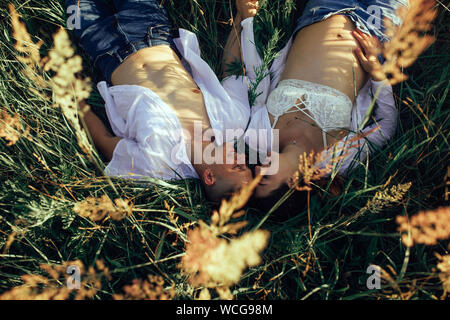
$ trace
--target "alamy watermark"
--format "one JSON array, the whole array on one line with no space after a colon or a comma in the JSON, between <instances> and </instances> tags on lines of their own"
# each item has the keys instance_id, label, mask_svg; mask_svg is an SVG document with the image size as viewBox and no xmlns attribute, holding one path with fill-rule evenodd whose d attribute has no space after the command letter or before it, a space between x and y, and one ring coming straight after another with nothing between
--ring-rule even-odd
<instances>
[{"instance_id":1,"label":"alamy watermark","mask_svg":"<svg viewBox=\"0 0 450 320\"><path fill-rule=\"evenodd\" d=\"M74 289L79 290L81 286L81 272L79 267L77 266L72 265L67 267L66 273L70 275L67 279L66 286L67 284L67 288L72 290Z\"/></svg>"},{"instance_id":2,"label":"alamy watermark","mask_svg":"<svg viewBox=\"0 0 450 320\"><path fill-rule=\"evenodd\" d=\"M369 265L368 269L367 267L366 273L370 275L367 279L366 283L366 287L370 290L377 289L381 289L381 269L379 266L375 265Z\"/></svg>"},{"instance_id":3,"label":"alamy watermark","mask_svg":"<svg viewBox=\"0 0 450 320\"><path fill-rule=\"evenodd\" d=\"M374 5L369 5L367 9L367 13L371 15L370 16L367 20L367 27L371 30L379 30L381 29L382 15L382 10L380 6Z\"/></svg>"},{"instance_id":4,"label":"alamy watermark","mask_svg":"<svg viewBox=\"0 0 450 320\"><path fill-rule=\"evenodd\" d=\"M68 30L81 29L81 11L79 6L77 5L70 5L69 7L68 5L66 12L68 16L67 23Z\"/></svg>"}]
</instances>

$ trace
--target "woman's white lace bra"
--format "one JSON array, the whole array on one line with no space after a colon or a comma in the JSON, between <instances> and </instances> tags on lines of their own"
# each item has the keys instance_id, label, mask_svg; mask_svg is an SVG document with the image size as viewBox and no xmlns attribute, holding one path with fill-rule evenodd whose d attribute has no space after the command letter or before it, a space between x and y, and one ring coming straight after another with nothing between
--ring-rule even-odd
<instances>
[{"instance_id":1,"label":"woman's white lace bra","mask_svg":"<svg viewBox=\"0 0 450 320\"><path fill-rule=\"evenodd\" d=\"M349 97L340 91L327 86L306 81L294 79L280 81L276 89L272 91L267 100L267 107L268 111L274 118L274 122L272 126L274 128L280 116L287 113L298 112L302 112L316 123L322 130L324 145L325 149L327 147L326 138L326 132L333 130L345 129L349 129L351 118L352 103Z\"/></svg>"}]
</instances>

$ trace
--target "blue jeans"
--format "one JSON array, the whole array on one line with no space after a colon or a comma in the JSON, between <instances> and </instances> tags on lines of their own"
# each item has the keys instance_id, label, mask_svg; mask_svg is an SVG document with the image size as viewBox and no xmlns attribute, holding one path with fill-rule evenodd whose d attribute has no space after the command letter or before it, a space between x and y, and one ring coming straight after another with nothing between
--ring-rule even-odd
<instances>
[{"instance_id":1,"label":"blue jeans","mask_svg":"<svg viewBox=\"0 0 450 320\"><path fill-rule=\"evenodd\" d=\"M382 42L389 40L385 34L385 27L383 22L383 18L387 18L397 25L401 23L400 19L396 14L396 9L401 6L407 6L410 2L406 0L320 0L310 0L307 4L302 15L297 21L297 25L294 34L302 28L325 19L333 15L338 14L344 15L350 18L355 24L357 28L366 33L374 35Z\"/></svg>"},{"instance_id":2,"label":"blue jeans","mask_svg":"<svg viewBox=\"0 0 450 320\"><path fill-rule=\"evenodd\" d=\"M171 25L166 10L160 4L161 0L65 0L66 7L80 5L78 10L81 28L74 28L74 34L81 47L101 73L107 82L111 84L111 76L113 72L127 57L143 48L160 45L169 45L176 51L171 32Z\"/></svg>"}]
</instances>

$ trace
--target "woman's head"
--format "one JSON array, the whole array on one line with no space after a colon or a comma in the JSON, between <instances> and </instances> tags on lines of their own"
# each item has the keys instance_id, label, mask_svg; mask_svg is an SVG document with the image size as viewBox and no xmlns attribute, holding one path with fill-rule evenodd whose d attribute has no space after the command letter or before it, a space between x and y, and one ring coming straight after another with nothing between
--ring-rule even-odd
<instances>
[{"instance_id":1,"label":"woman's head","mask_svg":"<svg viewBox=\"0 0 450 320\"><path fill-rule=\"evenodd\" d=\"M290 187L286 184L282 184L278 189L274 190L267 196L263 198L258 198L254 195L249 202L249 206L260 211L262 214L266 213L277 205L271 215L271 220L278 221L283 221L291 218L299 214L305 209L307 197L306 191L301 192Z\"/></svg>"},{"instance_id":2,"label":"woman's head","mask_svg":"<svg viewBox=\"0 0 450 320\"><path fill-rule=\"evenodd\" d=\"M307 191L297 191L297 190L292 179L289 183L281 183L278 188L264 189L259 190L261 196L264 190L267 194L267 195L263 197L254 194L250 202L250 206L263 212L267 212L277 205L277 208L273 211L272 216L275 220L283 220L291 218L302 212L305 209L307 201ZM319 188L313 188L312 194L317 194L321 198L326 195L329 196L338 196L342 193L344 182L343 178L339 176L335 176L331 183L329 178L323 178L313 183Z\"/></svg>"},{"instance_id":3,"label":"woman's head","mask_svg":"<svg viewBox=\"0 0 450 320\"><path fill-rule=\"evenodd\" d=\"M290 190L296 187L295 183L298 183L298 179L294 179L295 174L299 171L299 157L295 147L285 148L282 153L272 155L271 160L268 165L256 166L255 171L256 176L262 173L263 177L254 192L253 196L259 203L258 207L262 206L267 208L272 206L285 194ZM326 176L321 176L314 180L314 184L324 189L327 189L327 193L334 196L338 195L342 192L343 180L340 176L336 176L332 181ZM288 205L284 205L285 208L294 205L301 196L296 194ZM267 175L266 168L270 166L270 174Z\"/></svg>"},{"instance_id":4,"label":"woman's head","mask_svg":"<svg viewBox=\"0 0 450 320\"><path fill-rule=\"evenodd\" d=\"M255 167L255 175L263 174L263 177L255 190L254 195L257 198L264 198L269 197L275 193L279 188L290 188L292 185L292 178L298 167L298 160L292 160L287 153L272 153L270 162L268 164Z\"/></svg>"}]
</instances>

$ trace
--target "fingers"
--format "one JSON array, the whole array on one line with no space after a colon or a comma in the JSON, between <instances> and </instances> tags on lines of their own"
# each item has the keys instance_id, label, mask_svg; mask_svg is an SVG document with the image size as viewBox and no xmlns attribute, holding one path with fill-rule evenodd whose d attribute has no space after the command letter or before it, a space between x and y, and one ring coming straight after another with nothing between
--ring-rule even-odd
<instances>
[{"instance_id":1,"label":"fingers","mask_svg":"<svg viewBox=\"0 0 450 320\"><path fill-rule=\"evenodd\" d=\"M244 19L250 17L255 16L258 10L259 6L259 1L255 0L236 0L236 4L238 11Z\"/></svg>"},{"instance_id":2,"label":"fingers","mask_svg":"<svg viewBox=\"0 0 450 320\"><path fill-rule=\"evenodd\" d=\"M379 41L375 36L371 36L366 34L359 30L351 32L358 43L358 47L354 51L355 55L361 64L364 70L369 73L374 80L377 81L385 80L385 75L383 71L380 63L377 56L380 52Z\"/></svg>"},{"instance_id":3,"label":"fingers","mask_svg":"<svg viewBox=\"0 0 450 320\"><path fill-rule=\"evenodd\" d=\"M370 51L370 46L368 42L368 39L363 35L361 33L358 29L357 31L353 31L352 33L356 40L357 40L360 47L365 52L363 53L368 54Z\"/></svg>"},{"instance_id":4,"label":"fingers","mask_svg":"<svg viewBox=\"0 0 450 320\"><path fill-rule=\"evenodd\" d=\"M255 14L256 14L257 11L259 7L259 2L257 1L248 1L246 5L247 5L248 10Z\"/></svg>"},{"instance_id":5,"label":"fingers","mask_svg":"<svg viewBox=\"0 0 450 320\"><path fill-rule=\"evenodd\" d=\"M368 62L368 60L364 53L360 47L357 47L354 51L357 57L361 64L364 64Z\"/></svg>"},{"instance_id":6,"label":"fingers","mask_svg":"<svg viewBox=\"0 0 450 320\"><path fill-rule=\"evenodd\" d=\"M367 57L372 56L376 56L380 53L381 45L377 37L369 35L365 33L358 29L357 30L352 32L353 35L363 49Z\"/></svg>"}]
</instances>

